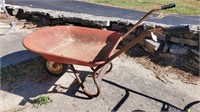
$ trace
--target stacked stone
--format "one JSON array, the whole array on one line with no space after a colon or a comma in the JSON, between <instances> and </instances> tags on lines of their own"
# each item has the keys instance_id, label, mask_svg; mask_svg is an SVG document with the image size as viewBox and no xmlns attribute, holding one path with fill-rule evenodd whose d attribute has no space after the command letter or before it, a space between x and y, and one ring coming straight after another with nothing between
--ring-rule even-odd
<instances>
[{"instance_id":1,"label":"stacked stone","mask_svg":"<svg viewBox=\"0 0 200 112\"><path fill-rule=\"evenodd\" d=\"M165 34L163 35L152 35L157 37L157 41L151 37L147 37L144 41L140 43L144 50L151 53L158 53L160 57L161 57L175 63L179 58L183 56L187 56L190 58L190 62L193 67L197 69L199 69L199 54L200 56L199 49L200 26L189 26L185 25L179 26L174 26L168 27L170 26L158 25L156 22L154 25L150 24L144 25L144 24L140 26L125 39L122 42L122 46L126 44L139 35L142 30L150 28L159 27L164 28L165 30ZM111 30L121 32L122 34L128 31L133 26L136 21L132 22L125 20L117 18L115 18L97 17L92 15L84 14L79 14L67 12L47 10L41 9L22 8L18 7L13 7L9 6L11 7L6 7L10 15L14 16L21 20L31 21L35 24L44 26L61 25L74 25L90 27L95 28L99 28ZM157 25L159 26L155 26L155 24Z\"/></svg>"},{"instance_id":2,"label":"stacked stone","mask_svg":"<svg viewBox=\"0 0 200 112\"><path fill-rule=\"evenodd\" d=\"M198 68L199 68L199 36L200 31L198 27L193 28L188 26L186 26L186 28L188 27L188 30L182 30L181 28L174 31L168 32L166 38L170 38L168 39L166 39L164 49L165 47L164 51L161 52L166 53L168 53L172 55L173 55L173 57L179 58L181 56L186 55L190 58L190 62L193 67Z\"/></svg>"},{"instance_id":3,"label":"stacked stone","mask_svg":"<svg viewBox=\"0 0 200 112\"><path fill-rule=\"evenodd\" d=\"M143 30L145 26L145 28L160 27L164 29L164 35L157 34L153 35L156 36L157 40L157 41L151 37L147 37L144 41L140 43L145 51L151 53L158 53L160 57L161 57L173 63L175 63L182 57L189 57L190 62L189 60L190 65L196 69L199 69L200 52L199 51L199 43L200 31L199 27L193 27L186 25L174 26L168 27L156 26L148 25L146 26L142 25L140 26L126 38L125 38L120 45L124 45L123 46L129 42L138 35L139 35L140 30ZM124 33L134 25L130 24L121 22L115 22L117 23L113 23L112 30L118 31L122 31L122 33Z\"/></svg>"}]
</instances>

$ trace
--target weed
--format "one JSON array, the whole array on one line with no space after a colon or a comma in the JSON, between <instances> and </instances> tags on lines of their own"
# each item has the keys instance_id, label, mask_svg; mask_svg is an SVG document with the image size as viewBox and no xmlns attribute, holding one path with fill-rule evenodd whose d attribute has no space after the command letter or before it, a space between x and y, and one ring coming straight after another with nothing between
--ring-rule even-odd
<instances>
[{"instance_id":1,"label":"weed","mask_svg":"<svg viewBox=\"0 0 200 112\"><path fill-rule=\"evenodd\" d=\"M45 105L52 102L52 100L47 96L40 96L32 102L34 103L32 104L37 104L35 105L39 106Z\"/></svg>"},{"instance_id":2,"label":"weed","mask_svg":"<svg viewBox=\"0 0 200 112\"><path fill-rule=\"evenodd\" d=\"M20 112L20 110L12 110L14 111L10 111L13 112Z\"/></svg>"},{"instance_id":3,"label":"weed","mask_svg":"<svg viewBox=\"0 0 200 112\"><path fill-rule=\"evenodd\" d=\"M9 68L5 68L7 69L1 69L1 81L2 85L7 85L12 83L15 82L15 77L17 76L13 74L17 73L13 70Z\"/></svg>"}]
</instances>

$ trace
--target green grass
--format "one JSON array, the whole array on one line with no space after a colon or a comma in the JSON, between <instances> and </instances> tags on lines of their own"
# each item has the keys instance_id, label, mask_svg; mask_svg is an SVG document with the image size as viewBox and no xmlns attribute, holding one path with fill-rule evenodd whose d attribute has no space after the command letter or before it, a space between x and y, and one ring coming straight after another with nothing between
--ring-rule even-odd
<instances>
[{"instance_id":1,"label":"green grass","mask_svg":"<svg viewBox=\"0 0 200 112\"><path fill-rule=\"evenodd\" d=\"M189 15L200 15L200 0L85 0L85 1L94 3L106 5L120 7L124 8L133 9L144 11L148 11L154 8L171 3L176 3L176 8L170 9L166 11L163 12L172 14Z\"/></svg>"},{"instance_id":2,"label":"green grass","mask_svg":"<svg viewBox=\"0 0 200 112\"><path fill-rule=\"evenodd\" d=\"M39 106L45 105L52 102L52 100L47 96L40 96L32 102L34 103L32 104L37 104Z\"/></svg>"},{"instance_id":3,"label":"green grass","mask_svg":"<svg viewBox=\"0 0 200 112\"><path fill-rule=\"evenodd\" d=\"M17 73L13 70L14 69L8 68L4 69L6 68L2 69L1 70L1 85L6 85L14 83L16 78L16 75L13 75Z\"/></svg>"}]
</instances>

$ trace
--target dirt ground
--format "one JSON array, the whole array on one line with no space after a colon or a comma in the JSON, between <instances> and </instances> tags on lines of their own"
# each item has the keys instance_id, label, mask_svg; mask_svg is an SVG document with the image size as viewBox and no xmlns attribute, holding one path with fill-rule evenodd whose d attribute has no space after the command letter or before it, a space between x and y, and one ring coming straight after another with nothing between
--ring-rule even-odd
<instances>
[{"instance_id":1,"label":"dirt ground","mask_svg":"<svg viewBox=\"0 0 200 112\"><path fill-rule=\"evenodd\" d=\"M182 81L183 83L192 84L196 85L198 83L196 83L199 79L199 70L190 67L190 66L187 59L179 59L182 60L176 63L171 63L166 61L166 60L154 55L149 55L143 51L143 53L141 53L142 49L140 48L131 48L134 49L132 52L138 50L136 51L140 50L140 53L143 55L140 57L130 57L130 55L124 54L124 56L126 56L130 59L131 59L139 64L140 64L145 68L150 70L154 72L156 78L157 78L163 82L166 83L171 83L165 78L167 77L176 78ZM154 57L153 58L153 59L150 58ZM183 57L186 58L188 57Z\"/></svg>"}]
</instances>

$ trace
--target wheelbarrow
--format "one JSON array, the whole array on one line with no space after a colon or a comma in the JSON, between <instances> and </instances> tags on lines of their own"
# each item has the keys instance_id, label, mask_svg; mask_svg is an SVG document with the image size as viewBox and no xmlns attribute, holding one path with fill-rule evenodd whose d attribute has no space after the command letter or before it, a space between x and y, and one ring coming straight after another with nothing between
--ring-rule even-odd
<instances>
[{"instance_id":1,"label":"wheelbarrow","mask_svg":"<svg viewBox=\"0 0 200 112\"><path fill-rule=\"evenodd\" d=\"M112 65L111 61L124 52L136 44L140 42L146 37L151 36L152 32L155 33L162 33L163 29L162 28L143 30L140 35L133 39L123 47L119 50L115 50L120 41L127 37L130 33L136 29L149 15L156 11L162 10L170 8L175 7L175 4L168 4L154 9L149 12L140 20L127 32L123 35L117 32L90 28L74 26L58 26L43 28L32 33L27 36L23 41L24 47L31 51L38 53L42 56L47 60L45 66L47 70L51 75L58 76L62 75L66 72L66 68L70 68L73 72L84 93L90 97L95 97L99 95L101 90L101 81L104 75L110 71L111 71L113 65ZM90 67L92 72L92 77L97 90L94 94L84 87L83 82L80 77L80 72L79 74L73 65L78 65Z\"/></svg>"}]
</instances>

